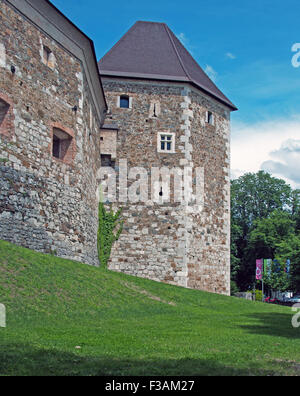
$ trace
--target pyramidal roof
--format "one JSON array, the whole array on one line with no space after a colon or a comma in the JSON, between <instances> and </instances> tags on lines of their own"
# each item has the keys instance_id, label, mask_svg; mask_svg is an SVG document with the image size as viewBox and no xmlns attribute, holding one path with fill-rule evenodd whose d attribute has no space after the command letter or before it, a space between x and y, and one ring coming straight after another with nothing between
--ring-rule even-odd
<instances>
[{"instance_id":1,"label":"pyramidal roof","mask_svg":"<svg viewBox=\"0 0 300 396\"><path fill-rule=\"evenodd\" d=\"M162 23L137 21L131 28L98 63L100 72L102 76L111 76L148 79L171 81L186 82L190 83L206 93L212 96L233 110L237 110L233 103L222 93L210 79L166 24Z\"/></svg>"}]
</instances>

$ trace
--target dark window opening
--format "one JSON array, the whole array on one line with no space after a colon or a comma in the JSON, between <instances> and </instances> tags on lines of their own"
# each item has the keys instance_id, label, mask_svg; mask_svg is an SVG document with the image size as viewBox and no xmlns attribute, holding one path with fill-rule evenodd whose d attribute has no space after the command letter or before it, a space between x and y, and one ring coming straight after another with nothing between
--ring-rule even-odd
<instances>
[{"instance_id":1,"label":"dark window opening","mask_svg":"<svg viewBox=\"0 0 300 396\"><path fill-rule=\"evenodd\" d=\"M207 114L207 123L209 123L211 125L215 124L214 123L214 117L212 112L208 111Z\"/></svg>"},{"instance_id":2,"label":"dark window opening","mask_svg":"<svg viewBox=\"0 0 300 396\"><path fill-rule=\"evenodd\" d=\"M128 108L129 110L130 104L129 97L124 95L120 97L120 108Z\"/></svg>"},{"instance_id":3,"label":"dark window opening","mask_svg":"<svg viewBox=\"0 0 300 396\"><path fill-rule=\"evenodd\" d=\"M51 58L52 51L46 46L43 46L43 61L45 65L50 66Z\"/></svg>"},{"instance_id":4,"label":"dark window opening","mask_svg":"<svg viewBox=\"0 0 300 396\"><path fill-rule=\"evenodd\" d=\"M57 158L60 158L60 142L59 138L58 138L55 136L53 136L53 156Z\"/></svg>"},{"instance_id":5,"label":"dark window opening","mask_svg":"<svg viewBox=\"0 0 300 396\"><path fill-rule=\"evenodd\" d=\"M5 100L0 99L0 126L2 125L9 110L10 106L9 104L4 101Z\"/></svg>"},{"instance_id":6,"label":"dark window opening","mask_svg":"<svg viewBox=\"0 0 300 396\"><path fill-rule=\"evenodd\" d=\"M57 128L53 128L53 138L52 151L53 157L64 160L68 154L70 154L71 145L72 141L72 137L67 133Z\"/></svg>"},{"instance_id":7,"label":"dark window opening","mask_svg":"<svg viewBox=\"0 0 300 396\"><path fill-rule=\"evenodd\" d=\"M106 155L102 154L101 157L101 167L110 167L115 168L115 161L113 160L112 159L111 155Z\"/></svg>"}]
</instances>

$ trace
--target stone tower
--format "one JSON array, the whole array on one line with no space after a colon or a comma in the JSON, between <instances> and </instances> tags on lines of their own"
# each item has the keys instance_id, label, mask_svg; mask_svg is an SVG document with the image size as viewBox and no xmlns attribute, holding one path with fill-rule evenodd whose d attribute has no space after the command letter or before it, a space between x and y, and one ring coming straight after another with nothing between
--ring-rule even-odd
<instances>
[{"instance_id":1,"label":"stone tower","mask_svg":"<svg viewBox=\"0 0 300 396\"><path fill-rule=\"evenodd\" d=\"M123 208L124 228L120 238L114 245L109 267L113 270L172 284L224 294L230 294L230 112L237 109L211 81L173 33L164 23L137 22L98 63L109 110L101 136L102 165L114 165L118 175L122 172L128 175L128 192L136 178L136 172L131 172L132 168L139 167L148 170L142 175L146 179L153 194L148 201L132 202L119 202L114 206ZM195 190L196 183L203 197L202 203L177 199L182 192L172 193L175 178L171 178L171 199L167 202L163 199L167 194L162 177L154 190L150 183L150 175L156 170L164 167L180 169L183 176L187 169L192 169L190 177L190 188ZM119 187L119 198L124 196L124 185ZM200 177L196 175L195 169L200 169ZM152 198L158 193L158 201ZM139 191L141 198L145 191Z\"/></svg>"},{"instance_id":2,"label":"stone tower","mask_svg":"<svg viewBox=\"0 0 300 396\"><path fill-rule=\"evenodd\" d=\"M98 70L93 44L90 39L57 10L48 0L0 0L0 186L0 238L35 250L77 260L92 265L99 265L97 248L98 212L98 203L96 198L97 182L97 172L100 165L100 126L103 122L106 105Z\"/></svg>"}]
</instances>

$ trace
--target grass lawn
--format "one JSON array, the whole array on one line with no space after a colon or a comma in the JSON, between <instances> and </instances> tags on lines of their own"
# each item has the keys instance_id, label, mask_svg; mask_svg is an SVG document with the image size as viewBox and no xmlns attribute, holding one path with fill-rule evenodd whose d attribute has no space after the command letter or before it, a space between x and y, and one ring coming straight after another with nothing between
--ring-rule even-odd
<instances>
[{"instance_id":1,"label":"grass lawn","mask_svg":"<svg viewBox=\"0 0 300 396\"><path fill-rule=\"evenodd\" d=\"M251 302L158 283L108 271L34 252L0 241L0 302L7 306L7 328L0 328L0 375L170 375L178 376L201 375L300 375L300 328L296 329L291 326L292 313L290 308Z\"/></svg>"}]
</instances>

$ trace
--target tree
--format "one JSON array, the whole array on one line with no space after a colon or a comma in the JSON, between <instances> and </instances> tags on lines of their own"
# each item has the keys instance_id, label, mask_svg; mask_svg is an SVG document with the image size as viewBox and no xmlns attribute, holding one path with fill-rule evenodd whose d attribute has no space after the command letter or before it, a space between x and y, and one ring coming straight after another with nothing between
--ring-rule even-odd
<instances>
[{"instance_id":1,"label":"tree","mask_svg":"<svg viewBox=\"0 0 300 396\"><path fill-rule=\"evenodd\" d=\"M295 292L300 292L300 234L296 234L289 237L289 238L282 241L277 245L275 257L283 266L289 258L291 260L291 264L290 273L288 277L289 281L289 289Z\"/></svg>"},{"instance_id":2,"label":"tree","mask_svg":"<svg viewBox=\"0 0 300 396\"><path fill-rule=\"evenodd\" d=\"M296 228L299 232L300 230L300 190L296 189L298 190L294 190L292 194L292 215L296 222Z\"/></svg>"},{"instance_id":3,"label":"tree","mask_svg":"<svg viewBox=\"0 0 300 396\"><path fill-rule=\"evenodd\" d=\"M275 263L273 260L270 273L264 273L264 284L268 286L269 288L270 289L280 291L282 292L290 290L290 279L288 275L285 271L285 264L282 263L284 262L278 262L278 264L273 264Z\"/></svg>"},{"instance_id":4,"label":"tree","mask_svg":"<svg viewBox=\"0 0 300 396\"><path fill-rule=\"evenodd\" d=\"M274 252L274 235L269 233L265 236L258 234L262 234L267 230L270 225L266 222L265 226L261 225L259 229L252 236L251 242L252 246L249 249L250 236L251 232L257 227L257 221L263 219L269 218L274 211L291 215L296 212L299 207L299 202L297 194L293 194L291 187L283 180L273 177L269 174L263 171L256 173L249 173L242 176L238 179L231 182L231 200L232 248L232 265L233 279L241 291L246 290L253 285L255 274L255 258L267 257ZM284 235L284 231L285 222L279 222L283 228L282 232ZM253 253L255 249L258 249L257 255ZM273 221L277 221L280 215L278 215ZM271 248L268 247L271 241Z\"/></svg>"},{"instance_id":5,"label":"tree","mask_svg":"<svg viewBox=\"0 0 300 396\"><path fill-rule=\"evenodd\" d=\"M242 176L238 179L232 181L231 186L232 217L233 223L238 225L242 228L244 237L246 237L255 220L261 218L266 218L275 210L291 210L292 201L292 188L283 180L273 177L269 174L263 171L259 171L258 173L248 173Z\"/></svg>"},{"instance_id":6,"label":"tree","mask_svg":"<svg viewBox=\"0 0 300 396\"><path fill-rule=\"evenodd\" d=\"M242 231L241 229L238 225L234 224L231 227L231 293L234 294L238 292L239 290L237 284L237 277L240 265L240 260L238 257L238 250L237 243L238 241L241 237Z\"/></svg>"},{"instance_id":7,"label":"tree","mask_svg":"<svg viewBox=\"0 0 300 396\"><path fill-rule=\"evenodd\" d=\"M263 218L255 221L252 230L249 234L248 249L248 255L254 259L263 258L274 258L277 246L281 242L293 236L295 231L295 223L292 219L290 214L284 211L275 211L267 218Z\"/></svg>"}]
</instances>

